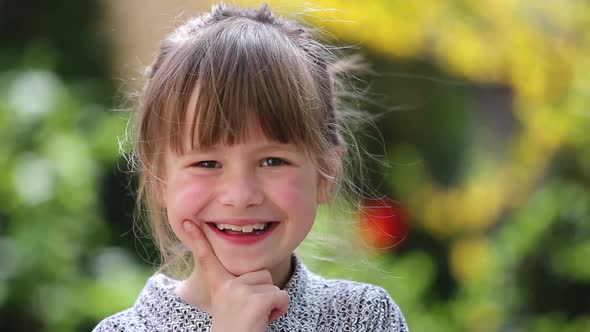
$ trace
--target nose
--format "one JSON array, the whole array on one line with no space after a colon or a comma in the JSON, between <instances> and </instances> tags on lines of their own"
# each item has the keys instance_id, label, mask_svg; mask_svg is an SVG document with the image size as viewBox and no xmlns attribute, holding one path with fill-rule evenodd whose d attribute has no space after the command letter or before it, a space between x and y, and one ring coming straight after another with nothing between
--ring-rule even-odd
<instances>
[{"instance_id":1,"label":"nose","mask_svg":"<svg viewBox=\"0 0 590 332\"><path fill-rule=\"evenodd\" d=\"M264 195L256 175L242 170L225 172L224 179L218 195L218 199L222 205L240 208L245 208L260 205L264 199Z\"/></svg>"}]
</instances>

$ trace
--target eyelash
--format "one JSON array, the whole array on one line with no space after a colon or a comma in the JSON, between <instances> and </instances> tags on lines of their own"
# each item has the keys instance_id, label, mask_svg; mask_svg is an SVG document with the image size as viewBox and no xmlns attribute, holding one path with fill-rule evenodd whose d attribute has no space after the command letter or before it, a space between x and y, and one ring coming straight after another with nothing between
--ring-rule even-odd
<instances>
[{"instance_id":1,"label":"eyelash","mask_svg":"<svg viewBox=\"0 0 590 332\"><path fill-rule=\"evenodd\" d=\"M204 160L206 161L201 161L193 164L193 166L205 168L221 168L221 166L219 162L212 160ZM210 165L213 164L215 165Z\"/></svg>"},{"instance_id":2,"label":"eyelash","mask_svg":"<svg viewBox=\"0 0 590 332\"><path fill-rule=\"evenodd\" d=\"M271 157L263 159L261 163L264 163L265 161L272 160L279 161L279 165L275 165L274 167L288 165L290 163L284 159L276 157ZM264 166L267 167L272 167L274 166Z\"/></svg>"},{"instance_id":3,"label":"eyelash","mask_svg":"<svg viewBox=\"0 0 590 332\"><path fill-rule=\"evenodd\" d=\"M263 167L276 167L290 164L289 162L281 158L275 157L269 157L264 159L259 163ZM193 164L193 166L205 168L221 168L221 166L219 162L214 160L204 160L206 161L201 161ZM277 165L271 165L263 166L262 164L269 161L270 160L277 161L280 163Z\"/></svg>"}]
</instances>

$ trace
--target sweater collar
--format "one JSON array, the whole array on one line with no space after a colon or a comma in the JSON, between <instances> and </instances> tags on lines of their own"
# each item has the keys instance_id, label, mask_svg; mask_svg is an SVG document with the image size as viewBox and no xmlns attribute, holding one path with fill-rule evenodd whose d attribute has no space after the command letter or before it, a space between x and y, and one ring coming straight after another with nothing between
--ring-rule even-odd
<instances>
[{"instance_id":1,"label":"sweater collar","mask_svg":"<svg viewBox=\"0 0 590 332\"><path fill-rule=\"evenodd\" d=\"M146 284L134 305L135 311L143 316L150 325L157 326L166 326L165 324L195 321L211 322L211 317L209 313L196 307L190 305L175 293L175 288L179 285L180 281L172 278L162 273L158 273L149 278ZM291 311L296 309L305 297L310 275L309 271L294 253L291 258L294 270L284 289L288 292L289 298L289 312L278 319L279 320L287 319L292 316Z\"/></svg>"}]
</instances>

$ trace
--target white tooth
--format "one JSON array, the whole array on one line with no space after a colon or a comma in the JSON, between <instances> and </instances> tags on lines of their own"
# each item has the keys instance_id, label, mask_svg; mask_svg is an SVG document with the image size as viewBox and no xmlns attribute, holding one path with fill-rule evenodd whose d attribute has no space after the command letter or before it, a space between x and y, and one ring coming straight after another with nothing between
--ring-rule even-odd
<instances>
[{"instance_id":1,"label":"white tooth","mask_svg":"<svg viewBox=\"0 0 590 332\"><path fill-rule=\"evenodd\" d=\"M240 226L228 224L215 224L215 225L218 229L224 231L222 230L242 231L240 232L250 233L255 230L263 230L265 229L267 224L265 223L255 223L257 224L252 224L248 225Z\"/></svg>"},{"instance_id":2,"label":"white tooth","mask_svg":"<svg viewBox=\"0 0 590 332\"><path fill-rule=\"evenodd\" d=\"M225 225L226 227L226 229L230 229L234 231L241 231L242 229L242 227L235 225Z\"/></svg>"},{"instance_id":3,"label":"white tooth","mask_svg":"<svg viewBox=\"0 0 590 332\"><path fill-rule=\"evenodd\" d=\"M218 228L222 230L227 229L232 229L232 227L236 227L235 226L228 224L218 224Z\"/></svg>"}]
</instances>

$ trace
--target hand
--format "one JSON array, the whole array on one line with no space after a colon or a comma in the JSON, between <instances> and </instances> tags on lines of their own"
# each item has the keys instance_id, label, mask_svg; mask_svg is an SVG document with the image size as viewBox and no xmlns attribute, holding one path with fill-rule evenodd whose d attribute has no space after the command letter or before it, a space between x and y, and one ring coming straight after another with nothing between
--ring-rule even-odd
<instances>
[{"instance_id":1,"label":"hand","mask_svg":"<svg viewBox=\"0 0 590 332\"><path fill-rule=\"evenodd\" d=\"M268 270L260 270L244 274L237 277L228 272L218 259L201 229L192 222L184 221L183 228L187 235L187 239L202 275L206 278L206 282L210 287L210 307L212 318L213 332L228 332L251 331L260 332L265 331L268 323L286 313L288 308L288 293L273 285L271 274Z\"/></svg>"}]
</instances>

